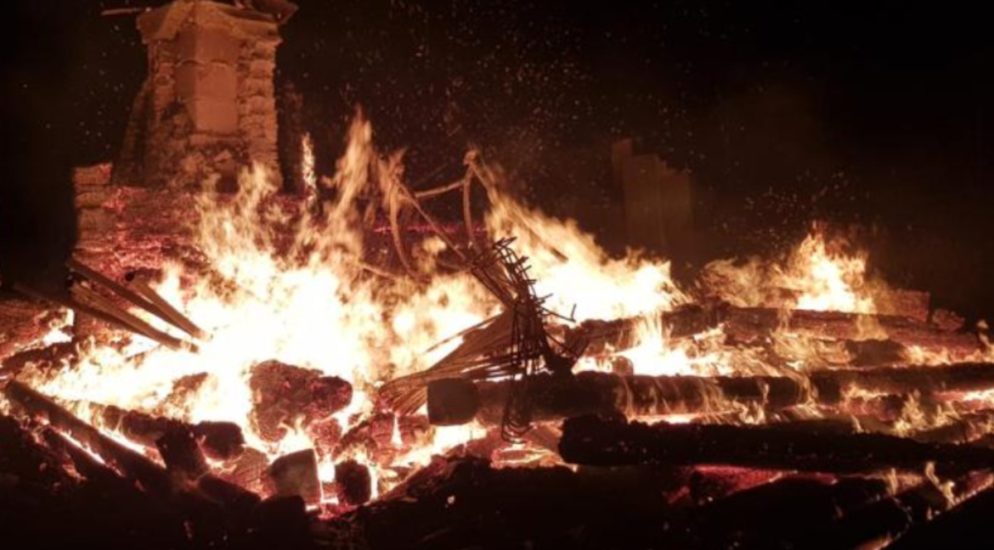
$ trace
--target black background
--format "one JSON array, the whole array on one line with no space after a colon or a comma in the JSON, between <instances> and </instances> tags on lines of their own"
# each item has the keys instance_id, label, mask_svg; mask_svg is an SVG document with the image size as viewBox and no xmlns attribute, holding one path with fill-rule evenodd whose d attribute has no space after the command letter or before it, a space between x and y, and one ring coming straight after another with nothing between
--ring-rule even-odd
<instances>
[{"instance_id":1,"label":"black background","mask_svg":"<svg viewBox=\"0 0 994 550\"><path fill-rule=\"evenodd\" d=\"M285 28L277 84L294 83L305 95L308 125L319 145L321 170L330 171L350 115L360 103L374 124L377 143L386 149L405 147L409 180L425 186L459 172L462 150L477 143L511 172L521 193L550 212L577 217L611 248L623 245L617 222L621 195L608 178L607 151L611 140L630 135L677 167L691 169L696 179L698 247L680 262L699 263L713 257L782 249L798 239L813 218L867 226L874 270L896 284L932 290L937 303L977 317L994 313L994 195L991 160L991 20L972 2L767 2L651 2L299 0L301 9ZM132 17L100 17L103 8L159 4L139 1L20 0L3 4L13 43L4 49L4 193L0 205L4 278L50 273L72 243L73 223L68 178L70 167L112 159L121 140L129 106L145 74L144 52Z\"/></svg>"}]
</instances>

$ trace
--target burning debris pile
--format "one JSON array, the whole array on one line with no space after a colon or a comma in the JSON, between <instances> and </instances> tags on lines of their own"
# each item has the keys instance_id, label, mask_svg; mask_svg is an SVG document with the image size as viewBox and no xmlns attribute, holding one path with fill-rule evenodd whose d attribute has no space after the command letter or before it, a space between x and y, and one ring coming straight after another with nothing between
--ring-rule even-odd
<instances>
[{"instance_id":1,"label":"burning debris pile","mask_svg":"<svg viewBox=\"0 0 994 550\"><path fill-rule=\"evenodd\" d=\"M945 537L990 512L994 491L994 356L983 328L964 327L953 313L930 310L927 293L893 290L867 276L865 258L815 231L783 261L710 264L693 288L680 289L670 278L668 264L640 258L611 259L571 223L560 222L516 203L502 191L500 174L472 152L463 179L421 192L404 185L401 157L375 151L370 124L359 117L334 178L309 184L333 191L289 199L260 171L244 176L236 194L217 193L210 185L189 198L183 228L183 248L120 245L94 267L74 259L72 292L60 297L21 287L24 297L0 302L4 317L0 475L5 516L38 528L40 540L59 539L42 525L60 521L66 540L116 540L143 546L380 547L552 546L797 547L909 546ZM105 190L87 207L125 216L136 189ZM460 193L463 220L455 225L438 221L427 202ZM474 219L473 192L481 187L490 204L482 221ZM40 509L61 515L35 517Z\"/></svg>"}]
</instances>

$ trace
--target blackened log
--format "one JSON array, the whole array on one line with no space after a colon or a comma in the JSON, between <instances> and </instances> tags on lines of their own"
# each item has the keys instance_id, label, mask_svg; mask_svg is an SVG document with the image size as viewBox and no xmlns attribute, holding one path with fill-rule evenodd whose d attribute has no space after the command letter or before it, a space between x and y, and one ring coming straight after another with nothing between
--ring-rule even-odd
<instances>
[{"instance_id":1,"label":"blackened log","mask_svg":"<svg viewBox=\"0 0 994 550\"><path fill-rule=\"evenodd\" d=\"M756 343L766 340L774 331L783 330L841 341L865 339L866 328L875 325L883 329L894 344L904 346L916 346L929 350L943 350L966 354L983 350L983 345L976 334L951 331L920 320L896 315L862 314L829 311L789 310L755 307L732 307L725 303L712 306L689 305L660 315L662 330L674 338L690 336L722 324L729 341L733 343ZM637 318L608 321L587 321L576 329L567 331L566 342L588 341L588 352L597 354L610 344L614 349L624 349L633 345L638 328L645 321Z\"/></svg>"},{"instance_id":2,"label":"blackened log","mask_svg":"<svg viewBox=\"0 0 994 550\"><path fill-rule=\"evenodd\" d=\"M209 470L206 460L193 434L190 430L176 429L166 431L156 442L156 446L170 473L179 476L183 479L191 481L196 480L206 474Z\"/></svg>"},{"instance_id":3,"label":"blackened log","mask_svg":"<svg viewBox=\"0 0 994 550\"><path fill-rule=\"evenodd\" d=\"M245 441L241 428L236 424L229 422L203 421L192 426L192 431L197 437L201 447L206 456L215 460L229 460L237 457L244 451Z\"/></svg>"},{"instance_id":4,"label":"blackened log","mask_svg":"<svg viewBox=\"0 0 994 550\"><path fill-rule=\"evenodd\" d=\"M520 398L529 404L531 419L537 421L550 420L591 413L620 413L631 416L723 412L736 404L758 405L772 411L806 402L809 394L802 385L792 379L781 377L761 377L623 376L594 372L582 372L574 376L539 375L526 379L514 390L522 392ZM488 423L501 423L512 382L479 382L451 379L431 382L428 388L428 406L429 422L438 425L462 424L474 419Z\"/></svg>"},{"instance_id":5,"label":"blackened log","mask_svg":"<svg viewBox=\"0 0 994 550\"><path fill-rule=\"evenodd\" d=\"M973 442L994 432L994 410L983 410L965 414L945 424L931 428L914 431L907 436L913 439L925 442L950 443L957 443L961 444Z\"/></svg>"},{"instance_id":6,"label":"blackened log","mask_svg":"<svg viewBox=\"0 0 994 550\"><path fill-rule=\"evenodd\" d=\"M40 372L46 372L62 366L63 361L71 361L77 354L77 345L73 342L64 342L37 349L33 349L19 352L4 360L0 369L0 377L16 378L30 363Z\"/></svg>"},{"instance_id":7,"label":"blackened log","mask_svg":"<svg viewBox=\"0 0 994 550\"><path fill-rule=\"evenodd\" d=\"M6 416L0 415L0 474L13 477L12 483L16 486L31 485L52 492L62 491L71 488L75 482L65 471L61 462L55 454L40 443L34 435L16 419Z\"/></svg>"},{"instance_id":8,"label":"blackened log","mask_svg":"<svg viewBox=\"0 0 994 550\"><path fill-rule=\"evenodd\" d=\"M322 489L318 474L316 455L312 448L281 456L271 464L268 471L275 495L280 496L299 496L311 505L319 505L322 494Z\"/></svg>"},{"instance_id":9,"label":"blackened log","mask_svg":"<svg viewBox=\"0 0 994 550\"><path fill-rule=\"evenodd\" d=\"M980 549L989 547L991 534L991 518L994 518L994 489L987 489L961 503L954 508L940 515L931 521L916 524L893 543L886 548L890 550L902 550L948 548L973 548Z\"/></svg>"},{"instance_id":10,"label":"blackened log","mask_svg":"<svg viewBox=\"0 0 994 550\"><path fill-rule=\"evenodd\" d=\"M906 346L888 339L871 339L869 340L848 340L843 344L850 356L849 364L853 366L876 366L900 363L905 360Z\"/></svg>"},{"instance_id":11,"label":"blackened log","mask_svg":"<svg viewBox=\"0 0 994 550\"><path fill-rule=\"evenodd\" d=\"M826 548L858 548L871 543L880 544L896 538L915 526L927 524L933 517L948 510L964 499L991 485L991 475L986 470L962 475L953 483L949 492L945 493L929 481L896 494L883 498L852 511L833 524L825 528L811 531L811 538L800 541L798 547L808 547L815 545Z\"/></svg>"},{"instance_id":12,"label":"blackened log","mask_svg":"<svg viewBox=\"0 0 994 550\"><path fill-rule=\"evenodd\" d=\"M636 477L608 480L602 475L591 476L562 467L494 469L484 460L459 459L450 461L423 478L421 483L410 487L405 495L372 503L327 522L322 526L319 543L336 548L346 543L373 549L404 548L660 548L669 527L669 508L661 491Z\"/></svg>"},{"instance_id":13,"label":"blackened log","mask_svg":"<svg viewBox=\"0 0 994 550\"><path fill-rule=\"evenodd\" d=\"M364 452L368 455L388 461L390 457L398 453L403 453L413 448L427 444L433 433L432 428L427 418L423 415L399 416L389 412L382 412L373 415L355 426L343 435L334 449L332 456L353 455L357 452Z\"/></svg>"},{"instance_id":14,"label":"blackened log","mask_svg":"<svg viewBox=\"0 0 994 550\"><path fill-rule=\"evenodd\" d=\"M41 467L36 463L18 476L19 483L14 486L5 485L0 494L0 510L5 540L14 546L19 542L28 540L37 548L65 548L87 544L105 548L179 548L190 543L181 512L163 500L139 489L133 481L123 478L49 425L39 429L45 447L36 450L55 457L61 464L51 464ZM0 475L7 469L4 464L12 460L24 462L32 453L3 442L0 446ZM61 478L57 485L51 486L38 482L53 476ZM7 419L0 417L0 434L4 431ZM9 505L20 499L22 504L14 508ZM69 477L64 467L76 471Z\"/></svg>"},{"instance_id":15,"label":"blackened log","mask_svg":"<svg viewBox=\"0 0 994 550\"><path fill-rule=\"evenodd\" d=\"M965 353L972 353L983 349L983 345L976 334L946 331L929 324L898 316L848 313L829 311L792 310L785 316L781 310L764 308L730 308L723 309L719 316L729 339L736 342L754 342L763 340L776 330L784 330L837 340L857 340L863 337L866 327L876 325L884 330L891 341L906 346L916 346L931 350L943 350Z\"/></svg>"},{"instance_id":16,"label":"blackened log","mask_svg":"<svg viewBox=\"0 0 994 550\"><path fill-rule=\"evenodd\" d=\"M366 503L372 496L372 480L368 467L353 460L347 460L335 465L335 479L339 501L344 504L356 506Z\"/></svg>"},{"instance_id":17,"label":"blackened log","mask_svg":"<svg viewBox=\"0 0 994 550\"><path fill-rule=\"evenodd\" d=\"M149 447L156 447L159 439L168 433L174 431L187 431L195 435L205 454L216 460L228 460L237 456L243 451L245 442L240 426L230 422L216 422L208 421L192 424L178 420L156 416L136 411L122 409L118 407L93 404L88 404L89 408L97 414L105 428L116 431L133 441Z\"/></svg>"},{"instance_id":18,"label":"blackened log","mask_svg":"<svg viewBox=\"0 0 994 550\"><path fill-rule=\"evenodd\" d=\"M603 352L609 346L614 349L625 349L634 345L639 329L644 320L639 318L612 320L591 320L583 322L579 327L567 330L564 339L568 347L574 347L581 342L587 343L587 354L597 354ZM694 304L679 307L672 311L660 314L662 330L671 337L677 338L691 336L715 327L721 322L723 308L704 307Z\"/></svg>"},{"instance_id":19,"label":"blackened log","mask_svg":"<svg viewBox=\"0 0 994 550\"><path fill-rule=\"evenodd\" d=\"M645 464L721 464L774 469L849 473L874 471L893 468L921 472L928 462L935 462L937 471L944 474L994 467L994 450L960 445L930 444L882 434L834 434L792 429L787 425L753 426L646 424L586 416L566 420L559 449L564 460L571 463L603 466Z\"/></svg>"},{"instance_id":20,"label":"blackened log","mask_svg":"<svg viewBox=\"0 0 994 550\"><path fill-rule=\"evenodd\" d=\"M644 465L640 467L647 467L674 470L684 469L690 472L687 479L685 496L689 503L695 506L703 506L716 501L734 493L769 483L781 477L783 472L776 470L730 466L701 465L695 466L676 466Z\"/></svg>"},{"instance_id":21,"label":"blackened log","mask_svg":"<svg viewBox=\"0 0 994 550\"><path fill-rule=\"evenodd\" d=\"M199 339L205 339L208 335L188 318L169 303L143 281L138 279L130 281L130 286L138 294L152 304L157 308L156 314L174 326L181 329L189 335Z\"/></svg>"},{"instance_id":22,"label":"blackened log","mask_svg":"<svg viewBox=\"0 0 994 550\"><path fill-rule=\"evenodd\" d=\"M249 382L253 397L253 408L251 420L262 438L273 442L281 440L287 433L287 426L294 426L301 422L305 425L326 419L348 405L352 398L352 386L346 381L338 377L324 376L319 370L305 369L276 361L267 361L253 366Z\"/></svg>"},{"instance_id":23,"label":"blackened log","mask_svg":"<svg viewBox=\"0 0 994 550\"><path fill-rule=\"evenodd\" d=\"M828 403L836 402L841 399L846 388L851 388L886 394L936 393L977 391L994 388L994 363L963 363L959 364L932 367L927 366L885 367L866 369L845 369L816 371L809 374L813 386L817 389L819 400Z\"/></svg>"},{"instance_id":24,"label":"blackened log","mask_svg":"<svg viewBox=\"0 0 994 550\"><path fill-rule=\"evenodd\" d=\"M827 528L849 511L888 495L888 486L883 480L850 478L833 481L808 477L788 477L741 491L703 507L687 512L690 520L687 524L686 538L676 547L714 548L798 548L797 541L806 539L812 530Z\"/></svg>"},{"instance_id":25,"label":"blackened log","mask_svg":"<svg viewBox=\"0 0 994 550\"><path fill-rule=\"evenodd\" d=\"M145 490L160 495L168 495L172 489L168 473L156 464L104 435L97 429L84 422L45 396L17 381L11 381L2 392L10 402L29 416L46 420L52 425L88 447L123 474L140 483Z\"/></svg>"}]
</instances>

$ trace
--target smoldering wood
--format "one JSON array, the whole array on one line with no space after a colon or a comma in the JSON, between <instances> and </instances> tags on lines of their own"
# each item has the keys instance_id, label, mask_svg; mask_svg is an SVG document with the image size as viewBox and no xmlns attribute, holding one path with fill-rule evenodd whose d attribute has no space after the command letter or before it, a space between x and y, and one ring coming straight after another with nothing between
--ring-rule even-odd
<instances>
[{"instance_id":1,"label":"smoldering wood","mask_svg":"<svg viewBox=\"0 0 994 550\"><path fill-rule=\"evenodd\" d=\"M256 493L262 494L265 490L267 472L269 461L265 453L253 448L246 448L238 457L225 463L217 474L222 479Z\"/></svg>"},{"instance_id":2,"label":"smoldering wood","mask_svg":"<svg viewBox=\"0 0 994 550\"><path fill-rule=\"evenodd\" d=\"M908 437L920 441L927 442L964 444L976 441L994 432L994 410L984 410L965 414L945 424L929 428L917 430L910 433Z\"/></svg>"},{"instance_id":3,"label":"smoldering wood","mask_svg":"<svg viewBox=\"0 0 994 550\"><path fill-rule=\"evenodd\" d=\"M946 494L931 482L927 481L895 495L887 496L851 512L825 528L812 531L809 538L799 541L799 547L814 545L827 548L856 548L868 543L893 540L915 526L928 524L933 517L954 508L958 501L990 486L991 476L988 471L964 474L956 479L952 485L952 495L955 500L951 503Z\"/></svg>"},{"instance_id":4,"label":"smoldering wood","mask_svg":"<svg viewBox=\"0 0 994 550\"><path fill-rule=\"evenodd\" d=\"M559 448L560 454L566 462L603 466L645 464L726 464L749 467L822 472L853 473L893 469L921 472L930 461L936 463L936 471L943 475L988 468L994 463L994 450L970 446L923 443L908 439L880 434L839 434L791 429L789 425L747 426L647 424L585 416L565 421Z\"/></svg>"},{"instance_id":5,"label":"smoldering wood","mask_svg":"<svg viewBox=\"0 0 994 550\"><path fill-rule=\"evenodd\" d=\"M951 331L929 323L900 316L876 314L862 314L831 311L789 310L754 307L734 307L727 304L693 305L679 307L659 315L662 330L672 338L687 337L722 325L728 343L756 343L764 341L773 331L782 330L840 341L863 341L868 328L878 326L885 331L889 340L896 346L917 346L926 350L955 352L963 355L983 351L984 347L977 334ZM595 354L609 345L617 349L624 349L634 344L634 339L644 320L634 318L608 321L588 321L567 332L567 341L585 338L590 342L590 351Z\"/></svg>"},{"instance_id":6,"label":"smoldering wood","mask_svg":"<svg viewBox=\"0 0 994 550\"><path fill-rule=\"evenodd\" d=\"M14 294L9 294L5 292L0 295L0 360L5 360L12 355L37 345L39 340L50 330L52 322L52 314L59 313L42 300L22 298Z\"/></svg>"},{"instance_id":7,"label":"smoldering wood","mask_svg":"<svg viewBox=\"0 0 994 550\"><path fill-rule=\"evenodd\" d=\"M930 521L917 523L913 525L891 544L887 548L891 550L905 550L935 548L942 548L961 543L966 544L973 543L982 546L990 537L991 518L994 517L994 489L989 488L980 492Z\"/></svg>"},{"instance_id":8,"label":"smoldering wood","mask_svg":"<svg viewBox=\"0 0 994 550\"><path fill-rule=\"evenodd\" d=\"M49 449L42 445L34 435L17 419L0 414L0 472L15 477L13 485L32 485L57 492L62 485L67 489L76 484L64 470L57 456Z\"/></svg>"},{"instance_id":9,"label":"smoldering wood","mask_svg":"<svg viewBox=\"0 0 994 550\"><path fill-rule=\"evenodd\" d=\"M252 369L249 382L253 397L253 408L250 419L262 438L273 442L281 440L288 428L301 422L305 425L328 418L348 405L352 398L352 386L341 378L324 375L321 371L301 368L276 361L268 361L255 365Z\"/></svg>"},{"instance_id":10,"label":"smoldering wood","mask_svg":"<svg viewBox=\"0 0 994 550\"><path fill-rule=\"evenodd\" d=\"M75 342L62 342L47 346L18 352L4 360L0 366L0 377L16 378L29 365L33 365L43 372L52 370L65 362L71 362L79 353Z\"/></svg>"},{"instance_id":11,"label":"smoldering wood","mask_svg":"<svg viewBox=\"0 0 994 550\"><path fill-rule=\"evenodd\" d=\"M88 447L124 475L140 483L145 490L158 495L168 495L172 489L168 473L156 464L104 435L97 430L45 396L17 381L11 381L3 391L4 396L16 407L28 416L45 420L51 425Z\"/></svg>"},{"instance_id":12,"label":"smoldering wood","mask_svg":"<svg viewBox=\"0 0 994 550\"><path fill-rule=\"evenodd\" d=\"M740 491L702 507L689 510L673 547L698 548L798 548L798 541L806 539L812 530L828 528L848 512L888 495L888 484L881 479L863 478L846 478L834 480L792 476Z\"/></svg>"},{"instance_id":13,"label":"smoldering wood","mask_svg":"<svg viewBox=\"0 0 994 550\"><path fill-rule=\"evenodd\" d=\"M121 326L127 327L130 331L150 339L172 349L182 349L197 350L196 345L182 340L156 328L147 322L119 306L111 299L102 295L96 291L83 285L75 285L72 290L73 296L77 303L87 306L90 310L83 312L93 315L95 310L100 312L104 315L103 320L109 317L116 319Z\"/></svg>"},{"instance_id":14,"label":"smoldering wood","mask_svg":"<svg viewBox=\"0 0 994 550\"><path fill-rule=\"evenodd\" d=\"M241 429L238 425L231 422L215 421L203 421L192 426L192 432L197 436L201 447L207 456L215 460L229 460L238 456L245 450L245 440Z\"/></svg>"},{"instance_id":15,"label":"smoldering wood","mask_svg":"<svg viewBox=\"0 0 994 550\"><path fill-rule=\"evenodd\" d=\"M819 400L828 403L833 403L842 400L844 389L851 388L893 395L920 393L967 392L994 388L994 363L963 363L943 366L908 366L828 370L816 371L809 374L809 378L813 387L817 389Z\"/></svg>"},{"instance_id":16,"label":"smoldering wood","mask_svg":"<svg viewBox=\"0 0 994 550\"><path fill-rule=\"evenodd\" d=\"M196 488L203 496L218 504L236 519L243 520L252 513L261 500L257 494L238 485L229 482L211 473L208 473L199 477L196 482Z\"/></svg>"},{"instance_id":17,"label":"smoldering wood","mask_svg":"<svg viewBox=\"0 0 994 550\"><path fill-rule=\"evenodd\" d=\"M135 279L130 282L130 287L134 289L136 293L155 306L162 318L194 338L203 339L207 337L207 333L195 324L187 317L163 298L144 281L139 279Z\"/></svg>"},{"instance_id":18,"label":"smoldering wood","mask_svg":"<svg viewBox=\"0 0 994 550\"><path fill-rule=\"evenodd\" d=\"M726 308L720 316L725 326L725 332L732 341L747 342L761 340L778 328L840 340L859 340L869 327L877 325L884 330L891 341L907 346L913 345L926 349L953 351L968 353L984 349L982 343L976 334L954 332L943 330L935 326L899 316L848 313L832 311L792 310L786 318L780 310L761 308Z\"/></svg>"},{"instance_id":19,"label":"smoldering wood","mask_svg":"<svg viewBox=\"0 0 994 550\"><path fill-rule=\"evenodd\" d=\"M171 347L185 347L196 348L193 344L176 339L166 333L159 330L117 305L115 299L132 307L140 309L164 322L197 338L205 337L205 333L201 330L148 286L138 281L134 286L134 290L115 281L109 277L71 257L66 266L78 277L93 285L92 289L77 284L74 290L80 299L131 326L134 330ZM98 290L111 294L112 298L104 297Z\"/></svg>"},{"instance_id":20,"label":"smoldering wood","mask_svg":"<svg viewBox=\"0 0 994 550\"><path fill-rule=\"evenodd\" d=\"M382 412L373 415L353 427L341 437L331 454L335 456L351 456L360 451L368 456L378 457L384 454L391 455L405 452L413 448L429 443L433 431L428 419L425 415L398 416L390 412Z\"/></svg>"},{"instance_id":21,"label":"smoldering wood","mask_svg":"<svg viewBox=\"0 0 994 550\"><path fill-rule=\"evenodd\" d=\"M188 431L196 437L204 452L212 458L220 460L231 459L243 451L245 441L240 427L230 422L214 422L206 421L195 424L191 424L178 420L156 416L136 411L122 409L118 407L90 403L85 405L98 416L106 428L115 430L134 442L151 447L156 447L160 438L172 431Z\"/></svg>"},{"instance_id":22,"label":"smoldering wood","mask_svg":"<svg viewBox=\"0 0 994 550\"><path fill-rule=\"evenodd\" d=\"M661 492L638 477L616 478L571 471L565 467L495 469L486 461L475 459L444 459L429 467L431 474L407 486L406 492L375 502L326 522L318 535L317 543L333 547L349 544L373 549L410 548L522 547L528 544L543 548L661 547L670 510Z\"/></svg>"},{"instance_id":23,"label":"smoldering wood","mask_svg":"<svg viewBox=\"0 0 994 550\"><path fill-rule=\"evenodd\" d=\"M15 474L17 479L12 486L5 478L4 489L0 494L0 512L7 527L4 532L8 540L17 542L19 535L30 533L31 543L37 547L69 547L83 541L107 547L134 547L149 546L149 541L155 541L156 547L179 547L189 540L183 525L184 517L165 501L139 489L133 480L124 478L73 443L51 426L17 426L17 433L28 438L19 440L9 438L10 417L0 417L0 478ZM68 469L75 470L74 476L66 474Z\"/></svg>"},{"instance_id":24,"label":"smoldering wood","mask_svg":"<svg viewBox=\"0 0 994 550\"><path fill-rule=\"evenodd\" d=\"M170 429L156 440L156 447L170 473L180 476L187 480L196 480L209 472L209 467L192 431L184 429Z\"/></svg>"},{"instance_id":25,"label":"smoldering wood","mask_svg":"<svg viewBox=\"0 0 994 550\"><path fill-rule=\"evenodd\" d=\"M874 366L900 363L905 360L906 346L890 339L872 339L868 340L848 340L844 342L844 346L851 356L849 363L853 366Z\"/></svg>"},{"instance_id":26,"label":"smoldering wood","mask_svg":"<svg viewBox=\"0 0 994 550\"><path fill-rule=\"evenodd\" d=\"M88 315L106 323L115 328L147 337L163 345L176 348L182 347L179 341L157 330L147 334L139 325L144 324L139 320L139 324L133 324L132 320L136 318L112 304L106 303L105 306L112 309L113 314L101 308L70 295L61 295L40 291L21 283L15 283L14 289L21 294L71 310L77 314Z\"/></svg>"},{"instance_id":27,"label":"smoldering wood","mask_svg":"<svg viewBox=\"0 0 994 550\"><path fill-rule=\"evenodd\" d=\"M278 496L299 496L309 504L314 505L319 504L322 496L322 488L318 473L316 455L312 449L304 450L285 455L277 459L269 466L268 475L272 485L274 494Z\"/></svg>"},{"instance_id":28,"label":"smoldering wood","mask_svg":"<svg viewBox=\"0 0 994 550\"><path fill-rule=\"evenodd\" d=\"M806 402L810 396L804 386L795 380L783 377L620 376L596 372L582 372L571 376L545 375L530 377L521 383L522 399L529 403L532 420L541 421L592 413L634 416L722 412L737 404L756 405L772 411ZM428 388L428 413L430 422L437 425L463 424L474 419L491 424L500 422L512 385L509 381L472 381L456 379L431 382Z\"/></svg>"}]
</instances>

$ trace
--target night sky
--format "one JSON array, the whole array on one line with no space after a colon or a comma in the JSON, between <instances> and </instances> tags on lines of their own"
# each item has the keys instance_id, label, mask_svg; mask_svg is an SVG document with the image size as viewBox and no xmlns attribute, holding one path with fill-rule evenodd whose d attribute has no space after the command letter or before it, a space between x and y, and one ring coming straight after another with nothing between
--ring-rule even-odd
<instances>
[{"instance_id":1,"label":"night sky","mask_svg":"<svg viewBox=\"0 0 994 550\"><path fill-rule=\"evenodd\" d=\"M975 315L994 315L994 191L991 155L992 43L989 20L973 2L777 2L765 1L652 2L299 0L301 9L285 28L277 85L292 83L304 94L309 124L327 171L340 149L345 125L359 103L373 122L377 142L385 149L406 148L408 179L416 184L438 183L459 172L462 153L472 142L509 170L520 193L552 213L577 217L609 246L619 247L620 191L611 187L607 164L609 143L622 136L636 136L642 147L695 174L699 247L681 262L694 264L728 254L779 249L796 240L814 217L868 228L874 268L897 284L933 290L939 303ZM99 17L103 8L161 4L141 1L16 0L6 20L18 46L4 50L5 192L0 207L4 254L30 258L32 270L48 265L52 251L71 246L71 205L67 206L69 167L112 159L121 141L130 103L145 74L144 53L132 17Z\"/></svg>"}]
</instances>

